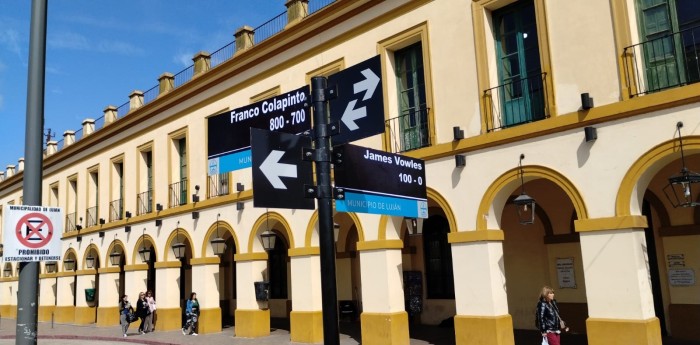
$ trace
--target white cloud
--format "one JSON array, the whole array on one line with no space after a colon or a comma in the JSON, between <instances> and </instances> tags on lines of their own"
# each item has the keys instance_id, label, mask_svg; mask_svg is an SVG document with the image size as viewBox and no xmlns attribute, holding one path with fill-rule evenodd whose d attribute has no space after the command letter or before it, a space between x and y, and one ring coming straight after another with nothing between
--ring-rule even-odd
<instances>
[{"instance_id":1,"label":"white cloud","mask_svg":"<svg viewBox=\"0 0 700 345\"><path fill-rule=\"evenodd\" d=\"M141 48L127 42L119 41L100 41L97 46L97 51L104 53L116 53L121 55L132 56L141 56L145 54L145 51Z\"/></svg>"},{"instance_id":2,"label":"white cloud","mask_svg":"<svg viewBox=\"0 0 700 345\"><path fill-rule=\"evenodd\" d=\"M190 66L194 64L193 63L192 57L193 58L195 53L187 52L183 53L181 53L173 57L173 61L176 63L180 64L185 68Z\"/></svg>"},{"instance_id":3,"label":"white cloud","mask_svg":"<svg viewBox=\"0 0 700 345\"><path fill-rule=\"evenodd\" d=\"M18 32L12 29L5 29L0 32L0 45L6 47L8 51L20 57L20 51L19 36Z\"/></svg>"},{"instance_id":4,"label":"white cloud","mask_svg":"<svg viewBox=\"0 0 700 345\"><path fill-rule=\"evenodd\" d=\"M48 42L48 46L55 48L59 48L79 50L86 50L90 49L90 45L88 40L85 36L72 32L58 32L49 35Z\"/></svg>"}]
</instances>

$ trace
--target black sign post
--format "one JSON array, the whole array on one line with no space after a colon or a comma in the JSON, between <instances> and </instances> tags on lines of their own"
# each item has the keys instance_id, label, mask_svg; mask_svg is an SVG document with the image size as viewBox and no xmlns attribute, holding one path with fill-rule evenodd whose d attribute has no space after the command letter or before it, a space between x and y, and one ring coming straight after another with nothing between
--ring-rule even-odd
<instances>
[{"instance_id":1,"label":"black sign post","mask_svg":"<svg viewBox=\"0 0 700 345\"><path fill-rule=\"evenodd\" d=\"M302 148L311 147L311 139L308 137L279 132L272 132L260 129L250 128L250 138L252 155L254 202L254 207L302 209L315 209L314 199L304 198L304 185L313 184L312 171L312 163L302 160Z\"/></svg>"},{"instance_id":2,"label":"black sign post","mask_svg":"<svg viewBox=\"0 0 700 345\"><path fill-rule=\"evenodd\" d=\"M379 55L369 59L345 69L328 77L328 84L337 88L337 98L330 101L330 111L331 123L338 123L340 132L332 138L333 146L357 140L385 132L384 117L384 110L381 75L381 63Z\"/></svg>"}]
</instances>

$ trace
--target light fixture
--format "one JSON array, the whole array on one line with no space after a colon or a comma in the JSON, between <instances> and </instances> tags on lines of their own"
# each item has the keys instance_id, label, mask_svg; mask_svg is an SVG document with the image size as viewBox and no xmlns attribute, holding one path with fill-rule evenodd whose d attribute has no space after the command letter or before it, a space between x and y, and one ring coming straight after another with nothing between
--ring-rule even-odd
<instances>
[{"instance_id":1,"label":"light fixture","mask_svg":"<svg viewBox=\"0 0 700 345\"><path fill-rule=\"evenodd\" d=\"M146 228L144 228L142 232L141 245L141 247L138 252L143 263L147 263L150 262L151 257L151 253L150 248L146 248L145 237L145 232Z\"/></svg>"},{"instance_id":2,"label":"light fixture","mask_svg":"<svg viewBox=\"0 0 700 345\"><path fill-rule=\"evenodd\" d=\"M83 229L82 222L83 218L81 217L79 217L79 221L80 221L76 226L76 230L79 231Z\"/></svg>"},{"instance_id":3,"label":"light fixture","mask_svg":"<svg viewBox=\"0 0 700 345\"><path fill-rule=\"evenodd\" d=\"M82 236L77 236L76 239L77 242L81 242L82 240Z\"/></svg>"},{"instance_id":4,"label":"light fixture","mask_svg":"<svg viewBox=\"0 0 700 345\"><path fill-rule=\"evenodd\" d=\"M260 238L262 242L263 248L267 251L274 249L276 240L276 234L268 229L261 234L260 233Z\"/></svg>"},{"instance_id":5,"label":"light fixture","mask_svg":"<svg viewBox=\"0 0 700 345\"><path fill-rule=\"evenodd\" d=\"M587 127L584 127L584 131L585 139L586 142L591 142L596 140L597 138L597 129L594 127L589 127L591 126Z\"/></svg>"},{"instance_id":6,"label":"light fixture","mask_svg":"<svg viewBox=\"0 0 700 345\"><path fill-rule=\"evenodd\" d=\"M220 214L217 214L216 227L216 231L217 235L216 238L215 238L210 241L214 254L220 256L225 252L226 248L225 240L219 235L219 220Z\"/></svg>"},{"instance_id":7,"label":"light fixture","mask_svg":"<svg viewBox=\"0 0 700 345\"><path fill-rule=\"evenodd\" d=\"M462 154L459 154L455 155L455 166L460 168L465 166L466 164L466 156Z\"/></svg>"},{"instance_id":8,"label":"light fixture","mask_svg":"<svg viewBox=\"0 0 700 345\"><path fill-rule=\"evenodd\" d=\"M9 266L9 265L5 267L4 272L4 277L10 277L12 275L12 271L11 266Z\"/></svg>"},{"instance_id":9,"label":"light fixture","mask_svg":"<svg viewBox=\"0 0 700 345\"><path fill-rule=\"evenodd\" d=\"M181 259L185 257L185 254L186 248L185 244L179 241L179 223L177 229L176 238L177 242L172 245L171 247L175 256L177 259Z\"/></svg>"},{"instance_id":10,"label":"light fixture","mask_svg":"<svg viewBox=\"0 0 700 345\"><path fill-rule=\"evenodd\" d=\"M99 237L102 238L105 236L105 231L99 231L98 234Z\"/></svg>"},{"instance_id":11,"label":"light fixture","mask_svg":"<svg viewBox=\"0 0 700 345\"><path fill-rule=\"evenodd\" d=\"M240 211L244 209L244 203L242 202L237 202L236 205L236 210Z\"/></svg>"},{"instance_id":12,"label":"light fixture","mask_svg":"<svg viewBox=\"0 0 700 345\"><path fill-rule=\"evenodd\" d=\"M112 266L119 266L121 261L121 252L120 252L115 248L113 252L111 253L110 254L110 262Z\"/></svg>"},{"instance_id":13,"label":"light fixture","mask_svg":"<svg viewBox=\"0 0 700 345\"><path fill-rule=\"evenodd\" d=\"M241 192L244 191L244 185L242 183L238 182L237 184L236 182L236 188L237 192Z\"/></svg>"},{"instance_id":14,"label":"light fixture","mask_svg":"<svg viewBox=\"0 0 700 345\"><path fill-rule=\"evenodd\" d=\"M50 261L45 263L45 269L47 273L55 273L56 271L56 267L57 265L55 261Z\"/></svg>"},{"instance_id":15,"label":"light fixture","mask_svg":"<svg viewBox=\"0 0 700 345\"><path fill-rule=\"evenodd\" d=\"M339 232L341 227L339 223L335 223L334 221L333 226L334 242L337 242L338 240Z\"/></svg>"},{"instance_id":16,"label":"light fixture","mask_svg":"<svg viewBox=\"0 0 700 345\"><path fill-rule=\"evenodd\" d=\"M103 218L99 218L99 224L104 225L105 223L105 219Z\"/></svg>"},{"instance_id":17,"label":"light fixture","mask_svg":"<svg viewBox=\"0 0 700 345\"><path fill-rule=\"evenodd\" d=\"M130 211L126 211L125 214L125 216L127 219L132 217L132 215Z\"/></svg>"},{"instance_id":18,"label":"light fixture","mask_svg":"<svg viewBox=\"0 0 700 345\"><path fill-rule=\"evenodd\" d=\"M156 227L160 227L162 224L162 220L160 219L156 219L155 221L155 225Z\"/></svg>"},{"instance_id":19,"label":"light fixture","mask_svg":"<svg viewBox=\"0 0 700 345\"><path fill-rule=\"evenodd\" d=\"M4 244L0 244L0 257L3 257L4 253Z\"/></svg>"},{"instance_id":20,"label":"light fixture","mask_svg":"<svg viewBox=\"0 0 700 345\"><path fill-rule=\"evenodd\" d=\"M594 107L594 101L592 97L590 97L589 93L583 93L579 96L581 96L581 102L583 111L584 110L588 110Z\"/></svg>"},{"instance_id":21,"label":"light fixture","mask_svg":"<svg viewBox=\"0 0 700 345\"><path fill-rule=\"evenodd\" d=\"M90 254L86 257L86 266L89 270L90 269L94 268L95 261L95 257Z\"/></svg>"},{"instance_id":22,"label":"light fixture","mask_svg":"<svg viewBox=\"0 0 700 345\"><path fill-rule=\"evenodd\" d=\"M68 258L63 261L65 271L73 271L75 268L75 260L72 258Z\"/></svg>"},{"instance_id":23,"label":"light fixture","mask_svg":"<svg viewBox=\"0 0 700 345\"><path fill-rule=\"evenodd\" d=\"M693 185L700 182L700 174L689 170L686 165L684 155L682 137L680 129L683 127L683 123L679 121L676 125L679 141L679 146L681 157L681 162L682 166L680 172L676 175L672 176L668 178L669 184L664 188L664 192L674 208L681 207L692 207L699 206L700 202L695 201L693 198Z\"/></svg>"},{"instance_id":24,"label":"light fixture","mask_svg":"<svg viewBox=\"0 0 700 345\"><path fill-rule=\"evenodd\" d=\"M424 218L405 218L405 220L409 234L409 236L415 236L422 235L423 222Z\"/></svg>"},{"instance_id":25,"label":"light fixture","mask_svg":"<svg viewBox=\"0 0 700 345\"><path fill-rule=\"evenodd\" d=\"M199 185L195 185L195 192L196 193L192 194L192 200L194 203L199 202L200 199L199 198L198 193L200 189L200 187Z\"/></svg>"},{"instance_id":26,"label":"light fixture","mask_svg":"<svg viewBox=\"0 0 700 345\"><path fill-rule=\"evenodd\" d=\"M126 227L125 225L125 229L124 227L126 233L129 233L131 230L131 226L127 225Z\"/></svg>"},{"instance_id":27,"label":"light fixture","mask_svg":"<svg viewBox=\"0 0 700 345\"><path fill-rule=\"evenodd\" d=\"M194 211L193 213L192 211L192 219L199 219L199 213L198 211Z\"/></svg>"},{"instance_id":28,"label":"light fixture","mask_svg":"<svg viewBox=\"0 0 700 345\"><path fill-rule=\"evenodd\" d=\"M522 161L525 157L525 155L521 153L519 164L519 172L521 180L521 194L512 201L516 206L517 211L520 224L526 225L534 223L536 202L535 203L535 199L529 196L525 193L524 186L524 174L522 166Z\"/></svg>"},{"instance_id":29,"label":"light fixture","mask_svg":"<svg viewBox=\"0 0 700 345\"><path fill-rule=\"evenodd\" d=\"M458 126L454 126L453 129L453 135L454 141L464 139L464 130L460 129L460 127Z\"/></svg>"},{"instance_id":30,"label":"light fixture","mask_svg":"<svg viewBox=\"0 0 700 345\"><path fill-rule=\"evenodd\" d=\"M163 205L159 203L157 203L156 206L156 211L162 211L163 209Z\"/></svg>"}]
</instances>

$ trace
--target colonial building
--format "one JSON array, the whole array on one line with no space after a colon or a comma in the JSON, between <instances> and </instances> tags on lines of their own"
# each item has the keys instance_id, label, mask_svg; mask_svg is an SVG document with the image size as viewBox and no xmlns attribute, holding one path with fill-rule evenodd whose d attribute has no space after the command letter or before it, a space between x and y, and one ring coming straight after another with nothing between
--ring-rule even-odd
<instances>
[{"instance_id":1,"label":"colonial building","mask_svg":"<svg viewBox=\"0 0 700 345\"><path fill-rule=\"evenodd\" d=\"M543 285L553 286L563 315L573 329L587 333L589 344L660 344L663 336L700 340L700 288L695 274L700 268L700 178L692 172L700 172L700 4L692 0L287 0L287 12L258 28L243 26L235 32L235 42L213 53L202 52L193 57L193 66L176 74L162 73L155 88L132 92L126 104L106 107L98 120L86 119L81 130L65 132L61 141L47 142L43 178L43 205L62 207L65 215L62 262L41 265L39 319L101 326L118 325L118 296L153 289L158 305L158 330L178 329L181 324L184 299L195 290L202 306L200 332L215 332L232 323L237 337L263 337L270 333L270 318L289 318L292 342L319 343L323 341L317 211L254 208L251 168L209 176L207 118L308 85L313 76L328 76L379 54L384 114L386 132L354 143L425 160L429 217L421 222L422 234L409 227L402 217L335 212L339 232L336 247L338 299L345 316L359 319L363 344L407 344L412 324L437 324L453 316L457 344L514 344L514 329L534 329L534 308ZM23 160L8 166L0 182L0 205L22 204ZM17 264L4 261L0 288L0 311L4 317L16 313ZM259 235L269 229L277 235L276 246L266 253ZM270 301L256 299L256 282L269 281ZM216 239L224 240L225 250L215 252ZM523 194L535 204L521 204ZM361 178L373 179L372 170Z\"/></svg>"}]
</instances>

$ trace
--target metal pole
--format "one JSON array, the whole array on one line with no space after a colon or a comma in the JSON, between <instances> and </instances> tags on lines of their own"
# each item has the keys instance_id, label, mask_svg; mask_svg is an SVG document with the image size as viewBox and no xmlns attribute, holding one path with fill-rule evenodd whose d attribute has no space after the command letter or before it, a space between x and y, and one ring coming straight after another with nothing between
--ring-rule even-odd
<instances>
[{"instance_id":1,"label":"metal pole","mask_svg":"<svg viewBox=\"0 0 700 345\"><path fill-rule=\"evenodd\" d=\"M25 168L23 174L23 189L24 201L26 205L40 206L42 189L42 146L44 118L44 94L47 12L47 0L32 0L30 38L29 65L25 141ZM37 345L38 304L38 290L39 266L38 262L22 262L20 266L20 272L18 286L17 320L16 327L16 345Z\"/></svg>"},{"instance_id":2,"label":"metal pole","mask_svg":"<svg viewBox=\"0 0 700 345\"><path fill-rule=\"evenodd\" d=\"M333 231L333 215L330 170L330 137L328 127L328 118L326 92L327 79L323 77L313 77L311 81L312 85L312 97L314 112L314 145L318 158L315 163L318 193L318 208L321 276L323 328L324 340L324 345L339 345L339 340L335 260L335 245Z\"/></svg>"}]
</instances>

